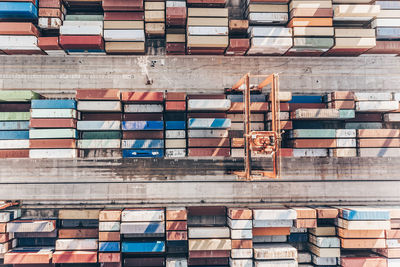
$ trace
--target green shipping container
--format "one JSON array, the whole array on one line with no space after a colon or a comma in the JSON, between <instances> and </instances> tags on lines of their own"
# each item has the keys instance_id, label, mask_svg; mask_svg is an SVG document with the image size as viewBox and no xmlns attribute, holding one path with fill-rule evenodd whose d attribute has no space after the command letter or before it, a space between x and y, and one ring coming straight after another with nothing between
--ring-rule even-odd
<instances>
[{"instance_id":1,"label":"green shipping container","mask_svg":"<svg viewBox=\"0 0 400 267\"><path fill-rule=\"evenodd\" d=\"M15 102L28 102L33 99L39 99L40 95L39 94L29 90L0 90L0 101Z\"/></svg>"},{"instance_id":2,"label":"green shipping container","mask_svg":"<svg viewBox=\"0 0 400 267\"><path fill-rule=\"evenodd\" d=\"M98 131L96 132L82 132L81 135L81 139L121 139L122 137L122 136L121 132L117 131Z\"/></svg>"},{"instance_id":3,"label":"green shipping container","mask_svg":"<svg viewBox=\"0 0 400 267\"><path fill-rule=\"evenodd\" d=\"M334 44L334 39L332 38L320 38L307 37L303 38L294 38L294 43L293 48L320 48L322 49L327 48L331 48Z\"/></svg>"},{"instance_id":4,"label":"green shipping container","mask_svg":"<svg viewBox=\"0 0 400 267\"><path fill-rule=\"evenodd\" d=\"M30 119L30 112L0 112L0 121L29 121Z\"/></svg>"},{"instance_id":5,"label":"green shipping container","mask_svg":"<svg viewBox=\"0 0 400 267\"><path fill-rule=\"evenodd\" d=\"M291 132L290 137L293 138L319 138L332 139L336 138L336 130L334 129L297 129L292 131Z\"/></svg>"},{"instance_id":6,"label":"green shipping container","mask_svg":"<svg viewBox=\"0 0 400 267\"><path fill-rule=\"evenodd\" d=\"M355 110L339 110L339 115L340 119L350 119L355 118Z\"/></svg>"}]
</instances>

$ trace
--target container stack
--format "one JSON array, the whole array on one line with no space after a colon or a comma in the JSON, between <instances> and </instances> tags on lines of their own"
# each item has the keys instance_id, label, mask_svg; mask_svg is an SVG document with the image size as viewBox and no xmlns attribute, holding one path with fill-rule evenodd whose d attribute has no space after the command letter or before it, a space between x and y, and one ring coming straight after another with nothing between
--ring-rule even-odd
<instances>
[{"instance_id":1,"label":"container stack","mask_svg":"<svg viewBox=\"0 0 400 267\"><path fill-rule=\"evenodd\" d=\"M187 230L187 211L185 207L176 207L178 208L170 207L166 207L166 231L167 229L166 238L166 253L167 251L166 266L168 267L183 266L181 267L187 266L188 237Z\"/></svg>"},{"instance_id":2,"label":"container stack","mask_svg":"<svg viewBox=\"0 0 400 267\"><path fill-rule=\"evenodd\" d=\"M151 266L156 267L165 265L165 209L126 209L122 212L121 219L122 251L124 261L123 266L131 267L132 266Z\"/></svg>"},{"instance_id":3,"label":"container stack","mask_svg":"<svg viewBox=\"0 0 400 267\"><path fill-rule=\"evenodd\" d=\"M211 55L223 55L229 43L228 28L228 8L188 8L187 37L187 54L202 55L200 54Z\"/></svg>"},{"instance_id":4,"label":"container stack","mask_svg":"<svg viewBox=\"0 0 400 267\"><path fill-rule=\"evenodd\" d=\"M293 225L293 222L297 217L296 211L291 209L253 209L253 238L254 266L268 266L281 265L293 267L298 266L297 257L298 259L297 249L288 243L287 243L287 237L290 233L290 230Z\"/></svg>"},{"instance_id":5,"label":"container stack","mask_svg":"<svg viewBox=\"0 0 400 267\"><path fill-rule=\"evenodd\" d=\"M37 20L38 16L37 1L1 1L0 4L0 50L9 55L20 54L27 55L40 54L44 54L37 45L39 32L34 24Z\"/></svg>"},{"instance_id":6,"label":"container stack","mask_svg":"<svg viewBox=\"0 0 400 267\"><path fill-rule=\"evenodd\" d=\"M247 53L247 55L283 55L293 46L292 29L284 27L260 26L250 26L249 29L250 44L250 48ZM281 6L287 9L287 5L283 5ZM281 14L287 14L286 12Z\"/></svg>"},{"instance_id":7,"label":"container stack","mask_svg":"<svg viewBox=\"0 0 400 267\"><path fill-rule=\"evenodd\" d=\"M288 236L288 240L289 244L290 244L297 249L298 253L297 252L298 256L297 259L299 266L304 267L309 267L312 261L312 256L308 249L306 245L307 245L308 237L307 228L297 228L293 226L290 230L290 235Z\"/></svg>"},{"instance_id":8,"label":"container stack","mask_svg":"<svg viewBox=\"0 0 400 267\"><path fill-rule=\"evenodd\" d=\"M76 98L78 101L77 107L80 112L80 119L77 123L77 128L79 132L80 138L78 141L78 147L80 150L80 157L96 158L109 157L119 158L122 156L121 151L121 121L122 113L120 98L120 90L111 89L109 90L77 90Z\"/></svg>"},{"instance_id":9,"label":"container stack","mask_svg":"<svg viewBox=\"0 0 400 267\"><path fill-rule=\"evenodd\" d=\"M385 230L385 235L387 248L378 249L374 249L374 251L383 256L387 258L387 266L390 267L398 266L400 263L400 245L399 247L400 239L400 211L399 207L388 207L389 212L390 210L391 230Z\"/></svg>"},{"instance_id":10,"label":"container stack","mask_svg":"<svg viewBox=\"0 0 400 267\"><path fill-rule=\"evenodd\" d=\"M165 1L163 2L145 1L145 29L146 35L148 38L152 38L161 39L165 36Z\"/></svg>"},{"instance_id":11,"label":"container stack","mask_svg":"<svg viewBox=\"0 0 400 267\"><path fill-rule=\"evenodd\" d=\"M38 13L39 17L38 21L38 25L43 31L47 32L52 35L58 37L58 31L63 23L65 14L66 14L66 9L62 0L40 0L39 3L39 9Z\"/></svg>"},{"instance_id":12,"label":"container stack","mask_svg":"<svg viewBox=\"0 0 400 267\"><path fill-rule=\"evenodd\" d=\"M99 234L98 232L99 247L98 262L106 266L113 264L121 264L120 239L120 228L121 214L121 210L110 210L106 209L99 212Z\"/></svg>"},{"instance_id":13,"label":"container stack","mask_svg":"<svg viewBox=\"0 0 400 267\"><path fill-rule=\"evenodd\" d=\"M78 154L76 143L77 136L76 125L77 114L76 105L76 101L71 99L40 99L38 100L32 100L31 113L31 117L29 135L30 138L29 143L30 150L29 152L30 158L76 158Z\"/></svg>"},{"instance_id":14,"label":"container stack","mask_svg":"<svg viewBox=\"0 0 400 267\"><path fill-rule=\"evenodd\" d=\"M320 1L312 1L292 0L289 5L290 13L290 21L287 26L292 28L294 37L293 46L286 54L292 56L298 55L301 56L319 56L321 55L334 45L332 21L333 13L332 6L332 2L324 0Z\"/></svg>"},{"instance_id":15,"label":"container stack","mask_svg":"<svg viewBox=\"0 0 400 267\"><path fill-rule=\"evenodd\" d=\"M230 141L228 137L228 130L231 126L231 120L227 118L226 112L231 106L231 100L225 99L225 95L221 94L222 95L188 95L188 157L206 157L215 156L230 157Z\"/></svg>"},{"instance_id":16,"label":"container stack","mask_svg":"<svg viewBox=\"0 0 400 267\"><path fill-rule=\"evenodd\" d=\"M39 95L31 91L18 91L2 90L0 93L0 158L29 158L29 127L31 100L39 98Z\"/></svg>"},{"instance_id":17,"label":"container stack","mask_svg":"<svg viewBox=\"0 0 400 267\"><path fill-rule=\"evenodd\" d=\"M14 233L7 233L6 225L10 222L17 219L20 215L21 211L16 209L5 209L7 210L2 210L0 213L0 262L4 258L4 254L15 247L17 242L14 238Z\"/></svg>"},{"instance_id":18,"label":"container stack","mask_svg":"<svg viewBox=\"0 0 400 267\"><path fill-rule=\"evenodd\" d=\"M23 264L27 266L35 264L41 264L49 266L52 260L55 242L57 235L56 224L56 220L31 220L27 219L25 220L15 220L8 222L6 227L8 234L13 234L15 238L13 244L14 249L12 249L4 255L4 264ZM16 245L18 239L18 248Z\"/></svg>"},{"instance_id":19,"label":"container stack","mask_svg":"<svg viewBox=\"0 0 400 267\"><path fill-rule=\"evenodd\" d=\"M386 249L385 230L390 230L390 214L389 210L377 208L361 207L344 207L339 209L339 217L336 224L337 226L336 234L340 237L341 247L341 255L340 262L341 266L355 266L361 262L370 262L377 266L387 266L387 261L385 257L380 257L372 252L373 249Z\"/></svg>"},{"instance_id":20,"label":"container stack","mask_svg":"<svg viewBox=\"0 0 400 267\"><path fill-rule=\"evenodd\" d=\"M227 99L229 99L232 103L230 108L228 111L227 118L231 120L231 126L229 130L229 136L231 139L231 157L244 157L244 137L243 139L244 131L244 100L243 95L227 95ZM251 119L250 130L254 131L261 130L261 131L265 130L266 125L265 124L267 115L266 115L269 109L269 105L266 99L266 95L262 94L254 94L250 96L251 105L250 103L250 109L251 113L250 118Z\"/></svg>"},{"instance_id":21,"label":"container stack","mask_svg":"<svg viewBox=\"0 0 400 267\"><path fill-rule=\"evenodd\" d=\"M309 242L308 247L312 254L312 262L317 266L336 266L340 263L338 260L340 256L340 240L336 236L335 227L328 225L319 225L318 227L313 229L309 229Z\"/></svg>"},{"instance_id":22,"label":"container stack","mask_svg":"<svg viewBox=\"0 0 400 267\"><path fill-rule=\"evenodd\" d=\"M108 54L143 54L145 51L144 17L144 5L143 0L127 1L107 0L103 0L102 4L104 11L104 29L105 49Z\"/></svg>"},{"instance_id":23,"label":"container stack","mask_svg":"<svg viewBox=\"0 0 400 267\"><path fill-rule=\"evenodd\" d=\"M126 158L153 157L164 157L164 126L163 115L164 107L163 103L164 99L163 92L122 92L122 100L124 104L124 111L122 127L123 133L122 147L123 151L123 157Z\"/></svg>"},{"instance_id":24,"label":"container stack","mask_svg":"<svg viewBox=\"0 0 400 267\"><path fill-rule=\"evenodd\" d=\"M279 104L280 118L280 128L285 131L294 129L293 128L293 124L290 118L290 106L288 102L292 100L292 93L290 92L279 92ZM272 121L270 111L267 115L267 122L266 129L268 130L272 130L271 119ZM272 109L270 96L268 94L269 106L269 111L273 110Z\"/></svg>"},{"instance_id":25,"label":"container stack","mask_svg":"<svg viewBox=\"0 0 400 267\"><path fill-rule=\"evenodd\" d=\"M188 222L189 248L189 253L188 266L225 266L229 265L229 260L231 249L231 242L229 229L226 225L226 207L189 207L188 212L189 217Z\"/></svg>"},{"instance_id":26,"label":"container stack","mask_svg":"<svg viewBox=\"0 0 400 267\"><path fill-rule=\"evenodd\" d=\"M60 46L59 41L59 37L57 36L55 37L39 37L38 40L38 45L47 55L54 56L59 56L66 55L66 54L62 47Z\"/></svg>"},{"instance_id":27,"label":"container stack","mask_svg":"<svg viewBox=\"0 0 400 267\"><path fill-rule=\"evenodd\" d=\"M271 0L262 0L260 1L245 1L244 3L245 7L243 9L245 12L245 17L249 20L249 24L252 26L256 25L271 26L277 26L281 25L284 26L288 21L288 4L287 6L288 0L269 1Z\"/></svg>"},{"instance_id":28,"label":"container stack","mask_svg":"<svg viewBox=\"0 0 400 267\"><path fill-rule=\"evenodd\" d=\"M56 240L55 251L53 254L52 263L97 263L98 249L98 228L99 210L60 210L59 213L58 218L61 222L61 227L59 230L58 239Z\"/></svg>"},{"instance_id":29,"label":"container stack","mask_svg":"<svg viewBox=\"0 0 400 267\"><path fill-rule=\"evenodd\" d=\"M247 39L247 33L249 26L249 21L247 20L229 20L229 45L225 53L226 56L244 56L246 53L250 46L250 41L248 37Z\"/></svg>"},{"instance_id":30,"label":"container stack","mask_svg":"<svg viewBox=\"0 0 400 267\"><path fill-rule=\"evenodd\" d=\"M186 36L185 29L172 28L168 28L166 31L166 54L169 55L184 55L186 52ZM168 6L168 1L167 0L167 4ZM181 2L184 3L186 2Z\"/></svg>"},{"instance_id":31,"label":"container stack","mask_svg":"<svg viewBox=\"0 0 400 267\"><path fill-rule=\"evenodd\" d=\"M176 1L174 0L166 0L166 28L167 26L166 35L166 55L184 55L186 52L186 23L187 15L186 0L180 0Z\"/></svg>"},{"instance_id":32,"label":"container stack","mask_svg":"<svg viewBox=\"0 0 400 267\"><path fill-rule=\"evenodd\" d=\"M352 29L346 28L335 28L335 45L324 55L335 56L358 56L362 54L376 46L375 31L374 29L362 29L356 28Z\"/></svg>"},{"instance_id":33,"label":"container stack","mask_svg":"<svg viewBox=\"0 0 400 267\"><path fill-rule=\"evenodd\" d=\"M104 55L103 24L103 16L101 15L84 14L74 15L68 15L60 28L59 44L68 54L79 55Z\"/></svg>"},{"instance_id":34,"label":"container stack","mask_svg":"<svg viewBox=\"0 0 400 267\"><path fill-rule=\"evenodd\" d=\"M186 155L187 140L186 137L186 93L170 92L166 92L165 111L164 115L165 123L165 157L185 157Z\"/></svg>"},{"instance_id":35,"label":"container stack","mask_svg":"<svg viewBox=\"0 0 400 267\"><path fill-rule=\"evenodd\" d=\"M231 239L231 245L232 247L229 261L231 266L253 267L253 245L252 240L253 236L252 231L252 210L244 208L228 208L228 225L230 229Z\"/></svg>"}]
</instances>

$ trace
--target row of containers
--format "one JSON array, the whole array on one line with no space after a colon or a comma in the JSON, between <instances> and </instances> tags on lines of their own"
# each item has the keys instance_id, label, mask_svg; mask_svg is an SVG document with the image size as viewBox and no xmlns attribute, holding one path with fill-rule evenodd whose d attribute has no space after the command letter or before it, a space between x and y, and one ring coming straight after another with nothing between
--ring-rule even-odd
<instances>
[{"instance_id":1,"label":"row of containers","mask_svg":"<svg viewBox=\"0 0 400 267\"><path fill-rule=\"evenodd\" d=\"M237 56L250 55L321 56L353 56L383 54L396 55L400 54L400 1L338 0L246 0L226 8L226 0L189 0L145 1L141 0L129 1L112 0L92 1L90 6L85 1L59 0L1 0L0 5L0 51L5 54L92 55L120 54L217 55Z\"/></svg>"},{"instance_id":2,"label":"row of containers","mask_svg":"<svg viewBox=\"0 0 400 267\"><path fill-rule=\"evenodd\" d=\"M85 266L89 267L146 266L151 267L222 266L245 267L281 266L290 267L331 266L354 267L398 267L400 263L400 207L370 207L366 206L324 207L300 207L238 208L215 206L148 208L58 210L52 218L39 218L31 219L21 215L21 209L17 208L2 210L0 216L0 266Z\"/></svg>"},{"instance_id":3,"label":"row of containers","mask_svg":"<svg viewBox=\"0 0 400 267\"><path fill-rule=\"evenodd\" d=\"M188 94L180 92L121 92L117 90L109 90L77 90L75 99L46 99L33 91L13 90L4 90L0 92L0 158L85 158L198 157L244 157L244 114L243 94ZM400 153L400 93L355 93L347 91L338 91L323 95L293 95L287 92L280 92L280 123L283 133L281 157L398 157ZM262 94L251 94L251 131L271 130L271 118L269 96ZM252 157L265 157L266 155L252 153Z\"/></svg>"}]
</instances>

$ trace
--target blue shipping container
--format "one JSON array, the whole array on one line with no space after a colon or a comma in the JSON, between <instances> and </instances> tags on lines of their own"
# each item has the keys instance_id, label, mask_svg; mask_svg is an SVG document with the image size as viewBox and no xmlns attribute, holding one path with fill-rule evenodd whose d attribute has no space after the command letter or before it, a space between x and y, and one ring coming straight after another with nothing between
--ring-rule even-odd
<instances>
[{"instance_id":1,"label":"blue shipping container","mask_svg":"<svg viewBox=\"0 0 400 267\"><path fill-rule=\"evenodd\" d=\"M165 242L163 241L155 241L151 242L122 242L122 252L129 253L143 253L156 252L160 253L165 251Z\"/></svg>"},{"instance_id":2,"label":"blue shipping container","mask_svg":"<svg viewBox=\"0 0 400 267\"><path fill-rule=\"evenodd\" d=\"M385 210L371 209L372 210L364 209L358 209L360 210L348 208L350 209L343 209L342 212L342 217L347 220L390 220L390 214L389 210Z\"/></svg>"},{"instance_id":3,"label":"blue shipping container","mask_svg":"<svg viewBox=\"0 0 400 267\"><path fill-rule=\"evenodd\" d=\"M12 19L17 20L15 19L24 20L34 20L38 18L38 11L36 7L33 3L27 2L0 2L0 18L1 20L8 19Z\"/></svg>"},{"instance_id":4,"label":"blue shipping container","mask_svg":"<svg viewBox=\"0 0 400 267\"><path fill-rule=\"evenodd\" d=\"M0 130L29 130L29 121L1 121L0 124Z\"/></svg>"},{"instance_id":5,"label":"blue shipping container","mask_svg":"<svg viewBox=\"0 0 400 267\"><path fill-rule=\"evenodd\" d=\"M190 118L189 120L189 124L188 128L203 129L222 129L231 127L231 121L230 119L218 118Z\"/></svg>"},{"instance_id":6,"label":"blue shipping container","mask_svg":"<svg viewBox=\"0 0 400 267\"><path fill-rule=\"evenodd\" d=\"M163 148L164 146L164 140L154 139L148 139L144 140L122 140L122 148L134 148L139 149L158 148Z\"/></svg>"},{"instance_id":7,"label":"blue shipping container","mask_svg":"<svg viewBox=\"0 0 400 267\"><path fill-rule=\"evenodd\" d=\"M186 122L184 121L166 121L166 127L165 125L166 130L185 130L186 126Z\"/></svg>"},{"instance_id":8,"label":"blue shipping container","mask_svg":"<svg viewBox=\"0 0 400 267\"><path fill-rule=\"evenodd\" d=\"M297 96L292 96L292 100L288 102L290 103L322 103L322 96L312 95L295 95Z\"/></svg>"},{"instance_id":9,"label":"blue shipping container","mask_svg":"<svg viewBox=\"0 0 400 267\"><path fill-rule=\"evenodd\" d=\"M164 125L163 121L123 121L122 124L122 129L125 130L162 130L164 129Z\"/></svg>"},{"instance_id":10,"label":"blue shipping container","mask_svg":"<svg viewBox=\"0 0 400 267\"><path fill-rule=\"evenodd\" d=\"M120 250L120 242L99 242L99 251L102 252L119 252Z\"/></svg>"},{"instance_id":11,"label":"blue shipping container","mask_svg":"<svg viewBox=\"0 0 400 267\"><path fill-rule=\"evenodd\" d=\"M76 109L76 101L71 99L66 99L62 100L32 100L31 104L31 108L34 109Z\"/></svg>"},{"instance_id":12,"label":"blue shipping container","mask_svg":"<svg viewBox=\"0 0 400 267\"><path fill-rule=\"evenodd\" d=\"M163 157L164 153L163 149L146 149L142 150L138 149L124 149L123 152L123 158L146 158Z\"/></svg>"},{"instance_id":13,"label":"blue shipping container","mask_svg":"<svg viewBox=\"0 0 400 267\"><path fill-rule=\"evenodd\" d=\"M288 242L293 243L303 243L308 241L308 233L291 233L288 238Z\"/></svg>"},{"instance_id":14,"label":"blue shipping container","mask_svg":"<svg viewBox=\"0 0 400 267\"><path fill-rule=\"evenodd\" d=\"M0 140L16 140L29 139L29 131L0 131Z\"/></svg>"}]
</instances>

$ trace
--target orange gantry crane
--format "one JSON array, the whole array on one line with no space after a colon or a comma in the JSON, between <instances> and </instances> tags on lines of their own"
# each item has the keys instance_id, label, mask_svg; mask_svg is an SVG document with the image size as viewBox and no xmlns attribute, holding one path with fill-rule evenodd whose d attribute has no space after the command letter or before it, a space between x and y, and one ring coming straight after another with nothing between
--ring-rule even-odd
<instances>
[{"instance_id":1,"label":"orange gantry crane","mask_svg":"<svg viewBox=\"0 0 400 267\"><path fill-rule=\"evenodd\" d=\"M240 171L234 172L240 179L244 179L248 181L256 179L273 178L280 178L280 155L281 133L280 117L279 86L279 78L278 74L264 75L253 75L247 73L231 88L227 90L233 92L238 91L243 92L244 100L244 132L245 154L245 167L244 171ZM250 94L255 91L262 92L262 88L270 86L270 95L269 95L271 118L271 131L251 131L251 101ZM252 150L254 153L272 155L273 167L272 171L252 171L251 164L251 158ZM257 85L251 85L250 82L251 78L265 78L262 82Z\"/></svg>"}]
</instances>

